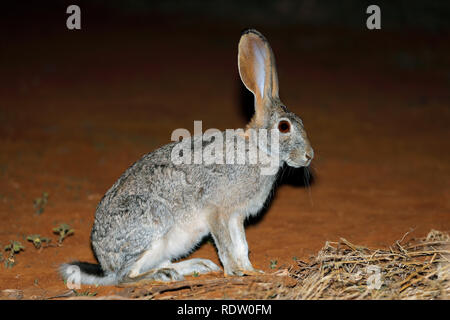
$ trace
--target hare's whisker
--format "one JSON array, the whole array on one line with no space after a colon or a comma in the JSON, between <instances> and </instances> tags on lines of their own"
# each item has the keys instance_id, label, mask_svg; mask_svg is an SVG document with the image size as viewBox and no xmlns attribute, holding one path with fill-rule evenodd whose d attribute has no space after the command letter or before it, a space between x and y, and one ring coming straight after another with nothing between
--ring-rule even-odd
<instances>
[{"instance_id":1,"label":"hare's whisker","mask_svg":"<svg viewBox=\"0 0 450 320\"><path fill-rule=\"evenodd\" d=\"M312 193L311 189L312 189L310 185L310 180L311 176L310 174L309 167L305 167L306 185L308 192L308 194L311 206L314 206L314 203L312 197Z\"/></svg>"}]
</instances>

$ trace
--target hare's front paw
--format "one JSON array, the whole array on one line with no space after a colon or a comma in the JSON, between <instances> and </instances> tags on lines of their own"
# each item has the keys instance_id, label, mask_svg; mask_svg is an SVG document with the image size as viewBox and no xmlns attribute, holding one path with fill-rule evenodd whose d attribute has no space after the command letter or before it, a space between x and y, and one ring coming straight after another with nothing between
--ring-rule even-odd
<instances>
[{"instance_id":1,"label":"hare's front paw","mask_svg":"<svg viewBox=\"0 0 450 320\"><path fill-rule=\"evenodd\" d=\"M255 276L264 274L264 271L257 269L254 269L250 270L244 270L244 275L251 275Z\"/></svg>"},{"instance_id":2,"label":"hare's front paw","mask_svg":"<svg viewBox=\"0 0 450 320\"><path fill-rule=\"evenodd\" d=\"M255 276L260 275L265 273L262 270L254 269L247 270L243 269L235 269L237 270L233 270L225 271L224 273L225 277L230 276Z\"/></svg>"},{"instance_id":3,"label":"hare's front paw","mask_svg":"<svg viewBox=\"0 0 450 320\"><path fill-rule=\"evenodd\" d=\"M224 276L226 277L235 276L244 276L244 274L242 270L238 269L234 270L227 270L229 271L225 270L224 272Z\"/></svg>"}]
</instances>

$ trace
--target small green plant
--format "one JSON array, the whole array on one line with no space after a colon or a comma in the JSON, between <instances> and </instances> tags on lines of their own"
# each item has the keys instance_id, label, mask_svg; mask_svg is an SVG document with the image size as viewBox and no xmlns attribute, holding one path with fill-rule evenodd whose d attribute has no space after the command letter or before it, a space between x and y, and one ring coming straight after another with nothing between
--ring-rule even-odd
<instances>
[{"instance_id":1,"label":"small green plant","mask_svg":"<svg viewBox=\"0 0 450 320\"><path fill-rule=\"evenodd\" d=\"M34 235L29 235L27 238L27 240L33 242L33 245L36 247L34 248L40 249L45 242L48 246L48 244L51 240L51 239L43 237L42 237L38 234L32 234Z\"/></svg>"},{"instance_id":2,"label":"small green plant","mask_svg":"<svg viewBox=\"0 0 450 320\"><path fill-rule=\"evenodd\" d=\"M194 271L193 274L194 277L198 277L199 275L200 274L196 271Z\"/></svg>"},{"instance_id":3,"label":"small green plant","mask_svg":"<svg viewBox=\"0 0 450 320\"><path fill-rule=\"evenodd\" d=\"M63 223L59 226L53 229L53 231L54 233L59 235L58 243L61 244L62 244L63 240L68 236L74 234L74 229L71 228L68 224L64 223Z\"/></svg>"},{"instance_id":4,"label":"small green plant","mask_svg":"<svg viewBox=\"0 0 450 320\"><path fill-rule=\"evenodd\" d=\"M299 260L298 259L298 257L295 256L291 258L294 260L295 261Z\"/></svg>"},{"instance_id":5,"label":"small green plant","mask_svg":"<svg viewBox=\"0 0 450 320\"><path fill-rule=\"evenodd\" d=\"M73 291L76 297L77 296L85 296L92 297L97 295L97 292L91 292L88 290L84 291L80 291L74 290Z\"/></svg>"},{"instance_id":6,"label":"small green plant","mask_svg":"<svg viewBox=\"0 0 450 320\"><path fill-rule=\"evenodd\" d=\"M16 254L25 249L23 245L18 241L13 241L11 240L9 245L6 245L4 249L6 250L4 251L10 251L11 254Z\"/></svg>"},{"instance_id":7,"label":"small green plant","mask_svg":"<svg viewBox=\"0 0 450 320\"><path fill-rule=\"evenodd\" d=\"M275 269L277 264L277 260L271 260L270 263L270 269Z\"/></svg>"},{"instance_id":8,"label":"small green plant","mask_svg":"<svg viewBox=\"0 0 450 320\"><path fill-rule=\"evenodd\" d=\"M35 211L36 214L40 215L43 213L48 201L49 194L47 192L43 192L42 197L35 198L33 202Z\"/></svg>"},{"instance_id":9,"label":"small green plant","mask_svg":"<svg viewBox=\"0 0 450 320\"><path fill-rule=\"evenodd\" d=\"M16 254L20 253L21 250L22 252L25 248L20 242L11 240L9 245L6 245L4 248L5 251L9 251L9 257L5 259L5 267L8 268L12 268L16 263L14 258Z\"/></svg>"}]
</instances>

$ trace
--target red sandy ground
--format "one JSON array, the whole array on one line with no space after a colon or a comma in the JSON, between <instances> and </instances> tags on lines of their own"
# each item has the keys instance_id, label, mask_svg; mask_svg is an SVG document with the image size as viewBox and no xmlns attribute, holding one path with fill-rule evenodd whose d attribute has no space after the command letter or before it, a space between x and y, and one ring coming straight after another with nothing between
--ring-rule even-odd
<instances>
[{"instance_id":1,"label":"red sandy ground","mask_svg":"<svg viewBox=\"0 0 450 320\"><path fill-rule=\"evenodd\" d=\"M237 72L236 57L240 26L196 28L182 26L141 27L131 24L126 27L91 27L78 32L48 28L27 30L25 38L20 32L11 33L1 53L0 118L0 243L3 248L10 240L18 240L27 246L25 250L16 256L16 265L8 270L0 265L0 289L21 289L25 298L43 298L68 291L56 270L59 264L73 260L95 262L89 240L96 205L104 193L127 167L143 155L168 142L172 131L180 127L193 130L193 120L203 120L204 128L237 128L245 125L240 98L240 85ZM288 107L302 117L316 154L313 166L315 180L310 190L287 183L280 186L270 207L259 221L246 227L253 266L270 273L270 260L277 260L277 268L294 264L293 257L306 260L327 242L343 237L354 243L386 247L414 227L416 236L423 236L432 229L450 230L449 183L450 41L438 37L404 33L331 31L298 28L289 30L261 29L270 41L277 58L282 98ZM75 234L65 239L62 246L38 250L23 238L31 233L58 239L51 231L63 221L75 228ZM213 245L207 242L191 255L219 261ZM45 211L39 216L34 213L33 203L45 190L50 196ZM97 288L86 286L82 289L102 295L116 292L114 287Z\"/></svg>"}]
</instances>

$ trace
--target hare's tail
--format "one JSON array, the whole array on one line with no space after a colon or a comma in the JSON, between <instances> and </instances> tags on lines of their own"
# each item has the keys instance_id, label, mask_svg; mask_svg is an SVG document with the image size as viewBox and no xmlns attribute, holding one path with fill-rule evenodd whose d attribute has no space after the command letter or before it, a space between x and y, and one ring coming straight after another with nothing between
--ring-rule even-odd
<instances>
[{"instance_id":1,"label":"hare's tail","mask_svg":"<svg viewBox=\"0 0 450 320\"><path fill-rule=\"evenodd\" d=\"M75 261L67 264L62 264L59 269L59 271L64 281L68 284L75 285L79 284L102 285L113 285L118 283L118 280L116 274L105 274L100 265L96 264Z\"/></svg>"}]
</instances>

